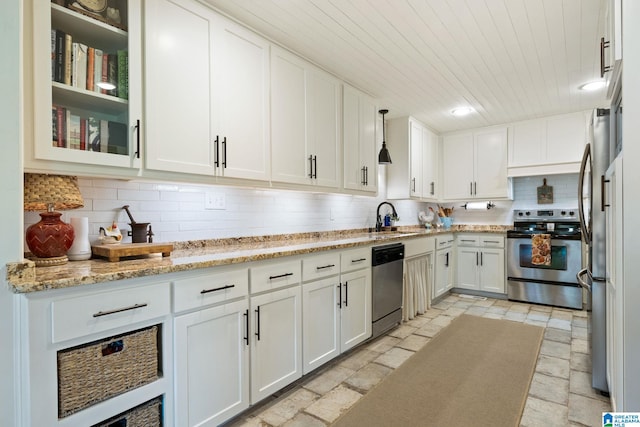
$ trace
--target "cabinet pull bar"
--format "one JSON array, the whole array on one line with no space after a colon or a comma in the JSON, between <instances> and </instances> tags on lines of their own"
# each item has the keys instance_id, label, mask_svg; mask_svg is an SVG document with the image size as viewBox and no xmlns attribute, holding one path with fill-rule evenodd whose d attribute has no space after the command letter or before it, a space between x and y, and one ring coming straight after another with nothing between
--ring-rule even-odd
<instances>
[{"instance_id":1,"label":"cabinet pull bar","mask_svg":"<svg viewBox=\"0 0 640 427\"><path fill-rule=\"evenodd\" d=\"M219 167L219 137L220 136L216 135L215 144L215 162L214 160L215 167Z\"/></svg>"},{"instance_id":2,"label":"cabinet pull bar","mask_svg":"<svg viewBox=\"0 0 640 427\"><path fill-rule=\"evenodd\" d=\"M483 254L481 251L480 256L480 266L483 266Z\"/></svg>"},{"instance_id":3,"label":"cabinet pull bar","mask_svg":"<svg viewBox=\"0 0 640 427\"><path fill-rule=\"evenodd\" d=\"M133 310L138 308L142 308L147 306L149 304L145 303L141 303L143 304L135 304L131 306L126 307L107 311L100 311L96 313L92 314L94 318L105 316L121 312Z\"/></svg>"},{"instance_id":4,"label":"cabinet pull bar","mask_svg":"<svg viewBox=\"0 0 640 427\"><path fill-rule=\"evenodd\" d=\"M369 167L365 166L365 186L368 186L368 168Z\"/></svg>"},{"instance_id":5,"label":"cabinet pull bar","mask_svg":"<svg viewBox=\"0 0 640 427\"><path fill-rule=\"evenodd\" d=\"M321 266L317 266L316 268L317 270L321 270L323 269L335 267L335 264L328 264L330 265Z\"/></svg>"},{"instance_id":6,"label":"cabinet pull bar","mask_svg":"<svg viewBox=\"0 0 640 427\"><path fill-rule=\"evenodd\" d=\"M313 157L311 154L308 159L310 164L309 165L310 169L309 170L309 174L308 176L309 178L313 178Z\"/></svg>"},{"instance_id":7,"label":"cabinet pull bar","mask_svg":"<svg viewBox=\"0 0 640 427\"><path fill-rule=\"evenodd\" d=\"M140 159L140 121L139 118L136 122L135 128L136 130L136 150L135 154L136 158Z\"/></svg>"},{"instance_id":8,"label":"cabinet pull bar","mask_svg":"<svg viewBox=\"0 0 640 427\"><path fill-rule=\"evenodd\" d=\"M500 243L499 241L487 240L483 241L486 243L496 243L496 244Z\"/></svg>"},{"instance_id":9,"label":"cabinet pull bar","mask_svg":"<svg viewBox=\"0 0 640 427\"><path fill-rule=\"evenodd\" d=\"M479 265L479 258L478 254L479 255L477 251L476 254L476 265Z\"/></svg>"},{"instance_id":10,"label":"cabinet pull bar","mask_svg":"<svg viewBox=\"0 0 640 427\"><path fill-rule=\"evenodd\" d=\"M366 261L366 258L361 258L359 259L351 260L352 264L353 263L359 262Z\"/></svg>"},{"instance_id":11,"label":"cabinet pull bar","mask_svg":"<svg viewBox=\"0 0 640 427\"><path fill-rule=\"evenodd\" d=\"M221 287L210 289L204 289L199 293L204 294L214 292L231 288L235 287L234 283L230 285L226 285Z\"/></svg>"},{"instance_id":12,"label":"cabinet pull bar","mask_svg":"<svg viewBox=\"0 0 640 427\"><path fill-rule=\"evenodd\" d=\"M224 137L223 138L222 144L223 148L223 160L222 164L223 168L226 168L227 166L227 140L226 136Z\"/></svg>"},{"instance_id":13,"label":"cabinet pull bar","mask_svg":"<svg viewBox=\"0 0 640 427\"><path fill-rule=\"evenodd\" d=\"M339 291L339 293L338 304L337 304L339 309L343 308L342 307L342 284L340 283L337 287Z\"/></svg>"},{"instance_id":14,"label":"cabinet pull bar","mask_svg":"<svg viewBox=\"0 0 640 427\"><path fill-rule=\"evenodd\" d=\"M243 315L245 318L245 335L243 338L245 341L246 345L249 345L249 310L247 309Z\"/></svg>"},{"instance_id":15,"label":"cabinet pull bar","mask_svg":"<svg viewBox=\"0 0 640 427\"><path fill-rule=\"evenodd\" d=\"M317 179L317 156L314 155L313 158L314 171L313 176L314 174L313 178Z\"/></svg>"},{"instance_id":16,"label":"cabinet pull bar","mask_svg":"<svg viewBox=\"0 0 640 427\"><path fill-rule=\"evenodd\" d=\"M412 192L415 193L416 189L416 178L414 178L416 177L412 178Z\"/></svg>"},{"instance_id":17,"label":"cabinet pull bar","mask_svg":"<svg viewBox=\"0 0 640 427\"><path fill-rule=\"evenodd\" d=\"M260 306L257 306L256 310L255 308L255 311L257 319L257 325L256 332L253 334L257 336L257 340L260 341Z\"/></svg>"},{"instance_id":18,"label":"cabinet pull bar","mask_svg":"<svg viewBox=\"0 0 640 427\"><path fill-rule=\"evenodd\" d=\"M462 242L475 242L475 240L469 239L461 239Z\"/></svg>"},{"instance_id":19,"label":"cabinet pull bar","mask_svg":"<svg viewBox=\"0 0 640 427\"><path fill-rule=\"evenodd\" d=\"M434 195L435 192L434 187L435 183L432 181L430 184L430 195Z\"/></svg>"},{"instance_id":20,"label":"cabinet pull bar","mask_svg":"<svg viewBox=\"0 0 640 427\"><path fill-rule=\"evenodd\" d=\"M606 204L605 201L606 197L605 188L605 184L610 182L610 180L606 180L604 175L601 175L601 211L604 212L606 207L610 207L610 204Z\"/></svg>"},{"instance_id":21,"label":"cabinet pull bar","mask_svg":"<svg viewBox=\"0 0 640 427\"><path fill-rule=\"evenodd\" d=\"M609 41L605 41L604 37L602 37L600 43L600 64L601 78L603 78L605 73L611 70L611 66L605 66L605 64L604 49L610 47L610 43Z\"/></svg>"},{"instance_id":22,"label":"cabinet pull bar","mask_svg":"<svg viewBox=\"0 0 640 427\"><path fill-rule=\"evenodd\" d=\"M365 168L366 167L362 167L361 170L361 185L366 185Z\"/></svg>"},{"instance_id":23,"label":"cabinet pull bar","mask_svg":"<svg viewBox=\"0 0 640 427\"><path fill-rule=\"evenodd\" d=\"M291 276L295 273L286 273L282 274L273 276L269 276L269 280Z\"/></svg>"},{"instance_id":24,"label":"cabinet pull bar","mask_svg":"<svg viewBox=\"0 0 640 427\"><path fill-rule=\"evenodd\" d=\"M344 306L347 307L348 305L348 282L347 280L344 284L345 288L345 295Z\"/></svg>"},{"instance_id":25,"label":"cabinet pull bar","mask_svg":"<svg viewBox=\"0 0 640 427\"><path fill-rule=\"evenodd\" d=\"M477 182L474 182L474 195L477 195Z\"/></svg>"},{"instance_id":26,"label":"cabinet pull bar","mask_svg":"<svg viewBox=\"0 0 640 427\"><path fill-rule=\"evenodd\" d=\"M473 195L473 182L470 182L470 195Z\"/></svg>"},{"instance_id":27,"label":"cabinet pull bar","mask_svg":"<svg viewBox=\"0 0 640 427\"><path fill-rule=\"evenodd\" d=\"M449 265L449 255L448 251L445 255L445 266L448 267Z\"/></svg>"}]
</instances>

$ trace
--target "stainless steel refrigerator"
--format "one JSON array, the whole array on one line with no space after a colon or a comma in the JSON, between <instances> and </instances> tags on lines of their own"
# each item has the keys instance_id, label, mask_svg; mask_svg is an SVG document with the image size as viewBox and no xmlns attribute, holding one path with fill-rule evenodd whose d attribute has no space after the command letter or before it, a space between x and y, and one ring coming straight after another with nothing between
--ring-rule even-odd
<instances>
[{"instance_id":1,"label":"stainless steel refrigerator","mask_svg":"<svg viewBox=\"0 0 640 427\"><path fill-rule=\"evenodd\" d=\"M592 361L592 387L607 395L609 390L606 375L606 250L606 234L605 204L603 192L605 184L605 174L609 166L610 149L609 145L610 137L609 129L610 121L609 109L597 109L592 112L590 127L590 143L586 145L580 170L578 197L581 202L579 212L584 241L587 251L586 264L578 275L578 279L583 286L589 290L591 311L590 338Z\"/></svg>"}]
</instances>

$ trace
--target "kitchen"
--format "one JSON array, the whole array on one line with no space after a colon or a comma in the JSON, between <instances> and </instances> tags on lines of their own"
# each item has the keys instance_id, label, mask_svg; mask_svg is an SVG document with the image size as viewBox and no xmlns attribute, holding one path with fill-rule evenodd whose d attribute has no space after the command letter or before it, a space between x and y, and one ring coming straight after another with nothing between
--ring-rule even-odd
<instances>
[{"instance_id":1,"label":"kitchen","mask_svg":"<svg viewBox=\"0 0 640 427\"><path fill-rule=\"evenodd\" d=\"M222 237L233 236L240 230L251 229L254 235L272 234L274 225L285 227L283 223L296 224L294 229L276 228L284 232L309 231L308 225L314 230L368 227L375 223L374 213L375 207L381 200L371 200L343 195L332 195L295 193L282 193L293 201L307 207L294 208L283 218L275 199L281 198L281 193L272 193L267 190L247 190L214 186L211 191L223 194L228 209L213 219L219 223L203 237ZM2 99L18 99L15 103L3 107L3 128L7 127L5 134L13 143L5 142L9 153L2 159L7 188L2 190L9 205L20 205L22 201L22 190L10 187L12 182L19 182L22 175L22 141L21 130L15 124L28 119L11 106L19 105L21 72L8 67L1 73L16 85L7 85L1 90L9 92ZM93 180L87 179L80 182L88 200L97 200L107 192L135 192L129 197L148 198L151 192L154 199L166 194L168 198L179 194L182 187L186 189L183 194L195 193L192 186L184 185L151 188L142 183L112 182L94 184ZM137 218L152 221L159 241L184 240L203 236L203 229L195 227L193 232L174 237L169 229L164 231L157 227L162 221L154 213L161 205L157 204L146 211L133 211ZM624 76L634 75L638 67L637 49L632 25L623 26L623 39L632 41L625 44ZM7 238L13 245L3 245L3 260L10 263L22 258L23 227L8 227ZM7 40L14 41L5 50L14 54L16 59L7 63L19 62L20 54L19 44L20 32L13 22L19 22L21 6L19 1L10 5L9 21L2 28L15 28L15 32ZM625 337L627 363L624 368L625 378L637 378L637 366L630 364L638 343L629 327L624 332L631 335ZM633 94L638 93L635 82L630 79L624 81L623 87L626 112L629 117L635 117L638 106ZM635 224L628 220L625 224L625 258L633 259L632 254L637 253L637 244L633 238ZM12 294L7 292L1 296L4 325L10 325L15 321ZM405 221L409 224L416 223L413 202L396 203L401 221ZM623 186L624 217L631 218L635 201L632 185ZM624 405L625 410L637 410L637 385L628 380L625 384L625 394L631 402ZM511 207L499 202L495 212L502 216L494 220L499 224L510 224L509 213L520 200L517 196ZM13 224L24 223L22 208L6 210L3 214L4 222ZM623 125L626 140L632 140L638 132L637 125L628 119ZM625 1L623 20L629 19L631 23L638 14L637 6ZM632 307L636 290L631 279L626 281L625 300ZM11 377L15 371L12 356L3 354L3 369L7 369L6 378ZM624 171L623 182L634 183L638 172L628 168ZM11 402L14 388L7 385L3 390L3 405ZM634 324L636 313L631 308L624 310L625 324ZM625 146L625 158L631 159L639 158L632 143ZM234 213L244 213L229 227L225 227L224 221ZM624 276L632 277L632 263L623 263ZM315 212L319 213L310 226L306 219ZM458 217L457 221L475 221L468 213L465 217ZM246 204L237 211L232 210L235 203ZM489 213L483 213L480 222L487 222ZM393 142L388 139L389 148L393 157ZM530 182L529 188L538 186L541 182ZM251 197L255 197L253 202L239 202ZM9 407L2 413L13 413L13 407ZM3 329L3 333L9 333L7 341L11 341L10 332ZM258 205L262 208L256 215L255 209ZM109 206L103 209L108 212L114 208ZM123 216L120 220L123 224L127 221ZM553 182L557 190L561 186ZM380 183L384 182L384 171ZM113 196L103 196L107 200ZM110 217L101 221L111 221ZM182 196L188 202L188 196Z\"/></svg>"}]
</instances>

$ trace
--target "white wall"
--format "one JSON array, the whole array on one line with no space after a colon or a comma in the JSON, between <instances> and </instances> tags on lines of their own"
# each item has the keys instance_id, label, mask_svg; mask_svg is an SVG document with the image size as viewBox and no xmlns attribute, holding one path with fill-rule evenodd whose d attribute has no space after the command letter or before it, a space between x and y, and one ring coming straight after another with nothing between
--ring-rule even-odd
<instances>
[{"instance_id":1,"label":"white wall","mask_svg":"<svg viewBox=\"0 0 640 427\"><path fill-rule=\"evenodd\" d=\"M22 106L21 97L22 81L20 24L22 20L22 0L3 0L0 16L0 50L2 57L0 64L0 127L0 144L2 151L0 158L0 199L3 203L3 207L0 211L0 222L4 224L0 249L0 341L2 345L0 352L0 424L4 426L18 425L18 412L16 396L19 383L17 378L19 355L14 352L16 340L14 336L15 315L13 294L9 291L5 280L6 274L6 263L21 260L22 224L23 220L22 207L22 153L21 114Z\"/></svg>"},{"instance_id":2,"label":"white wall","mask_svg":"<svg viewBox=\"0 0 640 427\"><path fill-rule=\"evenodd\" d=\"M127 204L136 222L150 222L154 233L154 242L171 242L192 240L294 233L374 227L376 220L376 208L385 198L263 189L199 185L178 183L144 182L80 178L79 183L85 202L85 208L64 212L63 219L67 223L72 216L88 216L90 225L90 240L97 239L100 227L107 227L115 220L121 230L129 230L129 219L122 207ZM401 219L395 225L409 225L418 224L418 212L427 208L425 204L412 201L392 201ZM205 195L208 191L224 195L226 206L225 210L205 210ZM38 212L26 212L25 217L25 227L40 220ZM386 205L380 210L383 214L391 211ZM384 166L380 174L380 180L384 183ZM379 194L386 194L384 184Z\"/></svg>"},{"instance_id":3,"label":"white wall","mask_svg":"<svg viewBox=\"0 0 640 427\"><path fill-rule=\"evenodd\" d=\"M165 242L334 230L361 229L375 226L376 207L385 198L304 192L156 182L142 182L81 178L79 182L85 202L84 209L64 212L63 219L68 222L72 216L85 216L89 217L91 241L97 239L100 226L105 227L116 221L121 230L128 230L130 221L122 207L127 204L136 222L151 222L155 242ZM577 174L548 176L547 184L554 187L554 204L538 205L536 189L542 182L542 177L516 178L514 184L514 201L495 202L496 207L488 211L464 211L461 202L441 204L454 207L454 222L460 224L512 224L512 209L537 208L575 208L577 204ZM400 217L396 225L418 225L417 213L428 208L428 204L411 201L392 201ZM207 192L224 195L226 208L222 210L205 210L205 196ZM38 212L26 212L24 226L39 221ZM390 209L384 205L381 211L385 214ZM385 194L385 187L381 186L381 194Z\"/></svg>"}]
</instances>

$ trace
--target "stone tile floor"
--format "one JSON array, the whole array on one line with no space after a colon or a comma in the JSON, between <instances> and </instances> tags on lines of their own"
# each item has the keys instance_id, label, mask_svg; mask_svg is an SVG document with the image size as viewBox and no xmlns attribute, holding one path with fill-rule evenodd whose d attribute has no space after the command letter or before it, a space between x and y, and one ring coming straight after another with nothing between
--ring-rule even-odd
<instances>
[{"instance_id":1,"label":"stone tile floor","mask_svg":"<svg viewBox=\"0 0 640 427\"><path fill-rule=\"evenodd\" d=\"M389 374L403 363L456 317L463 314L528 323L546 328L536 367L520 423L521 427L601 426L601 412L611 410L609 399L591 389L591 362L588 339L588 312L493 299L478 299L452 294L440 301L425 313L397 327L386 334L343 355L300 380L290 387L230 421L227 427L319 427L328 426Z\"/></svg>"}]
</instances>

